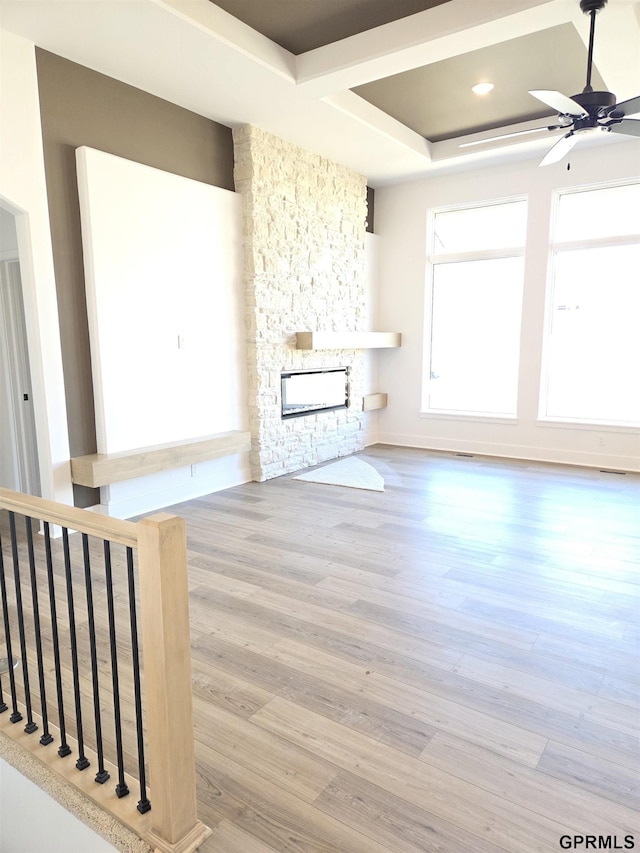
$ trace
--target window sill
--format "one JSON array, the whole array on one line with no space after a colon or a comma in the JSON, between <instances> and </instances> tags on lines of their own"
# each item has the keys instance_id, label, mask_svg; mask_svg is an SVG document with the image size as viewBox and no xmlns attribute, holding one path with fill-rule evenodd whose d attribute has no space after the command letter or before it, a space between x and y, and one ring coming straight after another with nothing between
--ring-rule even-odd
<instances>
[{"instance_id":1,"label":"window sill","mask_svg":"<svg viewBox=\"0 0 640 853\"><path fill-rule=\"evenodd\" d=\"M458 421L514 425L518 423L517 415L512 416L492 414L474 413L467 413L439 411L420 411L419 417L426 419Z\"/></svg>"},{"instance_id":2,"label":"window sill","mask_svg":"<svg viewBox=\"0 0 640 853\"><path fill-rule=\"evenodd\" d=\"M615 423L600 421L589 421L566 418L539 417L536 421L536 426L547 428L576 429L581 430L636 434L640 431L640 425L631 423Z\"/></svg>"}]
</instances>

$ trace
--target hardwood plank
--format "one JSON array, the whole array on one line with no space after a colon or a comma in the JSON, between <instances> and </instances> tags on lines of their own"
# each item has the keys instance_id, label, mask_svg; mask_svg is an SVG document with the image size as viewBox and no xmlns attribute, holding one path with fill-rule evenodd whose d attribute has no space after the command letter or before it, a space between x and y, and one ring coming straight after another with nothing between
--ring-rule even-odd
<instances>
[{"instance_id":1,"label":"hardwood plank","mask_svg":"<svg viewBox=\"0 0 640 853\"><path fill-rule=\"evenodd\" d=\"M191 617L191 624L200 631L201 635L215 636L227 642L236 644L259 652L270 647L281 639L282 634L274 630L266 630L252 623L247 619L232 613L212 612L211 607L197 602L192 602L190 609ZM198 644L202 647L202 638Z\"/></svg>"},{"instance_id":2,"label":"hardwood plank","mask_svg":"<svg viewBox=\"0 0 640 853\"><path fill-rule=\"evenodd\" d=\"M189 596L199 817L215 829L201 849L208 853L373 853L546 852L556 848L561 834L637 833L638 709L640 705L638 516L640 475L617 477L586 469L482 457L469 458L416 449L375 446L360 454L385 476L385 493L302 484L288 476L262 483L249 483L169 508L186 519L189 542ZM128 771L137 763L124 548L113 546L113 565L125 760ZM115 754L104 571L100 542L90 536L105 754ZM87 746L94 746L87 613L81 536L69 537L76 604L81 697ZM55 539L56 597L65 680L70 677L69 632L61 542ZM57 722L48 595L40 601L48 710ZM33 637L34 623L24 531L18 533L27 638ZM15 645L13 570L6 512L0 511L0 527ZM40 703L35 653L29 650L28 664L35 711ZM64 695L67 731L75 731L72 689ZM44 558L43 536L34 542L38 561ZM20 666L16 672L18 694L24 693ZM47 587L42 561L37 574Z\"/></svg>"},{"instance_id":3,"label":"hardwood plank","mask_svg":"<svg viewBox=\"0 0 640 853\"><path fill-rule=\"evenodd\" d=\"M271 660L257 654L247 647L235 648L220 642L213 646L209 640L206 652L201 644L196 650L196 668L200 663L202 653L216 661L216 671L222 671L226 677L232 676L237 682L260 682L262 695L271 692L270 699L276 693L310 710L314 710L351 728L372 735L408 754L418 756L435 731L433 727L414 718L411 714L386 706L352 691L342 682L337 685L302 673L300 669L281 661L275 652Z\"/></svg>"},{"instance_id":4,"label":"hardwood plank","mask_svg":"<svg viewBox=\"0 0 640 853\"><path fill-rule=\"evenodd\" d=\"M640 670L637 643L623 639L616 644L603 642L600 637L597 642L589 640L579 633L576 637L557 637L545 634L540 634L532 647L546 656L568 661L573 661L610 674L622 679L636 683L640 683Z\"/></svg>"},{"instance_id":5,"label":"hardwood plank","mask_svg":"<svg viewBox=\"0 0 640 853\"><path fill-rule=\"evenodd\" d=\"M360 660L371 663L392 660L406 671L410 678L420 677L425 667L423 661L428 659L432 665L449 669L462 657L462 652L419 638L410 638L381 626L372 633L372 626L365 621L326 609L296 603L268 592L256 596L260 603L251 599L239 599L224 593L206 596L202 591L202 600L208 599L213 610L237 614L250 621L256 626L278 633L283 637L303 637L306 643L315 647L328 650L351 660ZM196 648L206 644L202 641L196 644Z\"/></svg>"},{"instance_id":6,"label":"hardwood plank","mask_svg":"<svg viewBox=\"0 0 640 853\"><path fill-rule=\"evenodd\" d=\"M262 842L238 827L230 820L224 819L214 829L208 843L209 846L224 853L277 853L277 849Z\"/></svg>"},{"instance_id":7,"label":"hardwood plank","mask_svg":"<svg viewBox=\"0 0 640 853\"><path fill-rule=\"evenodd\" d=\"M210 665L200 659L192 658L192 675L194 696L198 696L210 704L215 704L244 718L248 718L271 699L274 694L242 679L238 678L219 668Z\"/></svg>"},{"instance_id":8,"label":"hardwood plank","mask_svg":"<svg viewBox=\"0 0 640 853\"><path fill-rule=\"evenodd\" d=\"M596 758L588 753L550 740L538 765L539 770L556 778L568 781L572 784L598 794L605 798L629 807L637 813L640 807L640 751L634 768L620 768L600 757Z\"/></svg>"},{"instance_id":9,"label":"hardwood plank","mask_svg":"<svg viewBox=\"0 0 640 853\"><path fill-rule=\"evenodd\" d=\"M287 739L247 722L233 713L196 697L193 702L198 711L194 724L194 734L197 741L212 748L255 773L264 777L284 790L307 802L312 802L335 776L335 769L319 758L311 757L294 748Z\"/></svg>"},{"instance_id":10,"label":"hardwood plank","mask_svg":"<svg viewBox=\"0 0 640 853\"><path fill-rule=\"evenodd\" d=\"M530 649L538 636L538 632L525 625L520 628L512 623L506 627L496 620L465 615L464 604L454 611L443 608L423 606L421 615L416 615L385 606L360 599L349 607L349 612L361 618L365 618L376 626L383 625L413 636L425 637L450 647L455 643L461 650L474 648L479 638L484 638L489 632L494 641L525 650Z\"/></svg>"},{"instance_id":11,"label":"hardwood plank","mask_svg":"<svg viewBox=\"0 0 640 853\"><path fill-rule=\"evenodd\" d=\"M640 709L640 692L636 684L611 676L606 676L599 691L598 695L629 706L636 709Z\"/></svg>"},{"instance_id":12,"label":"hardwood plank","mask_svg":"<svg viewBox=\"0 0 640 853\"><path fill-rule=\"evenodd\" d=\"M337 724L305 711L293 704L277 697L251 718L257 723L299 745L309 744L314 752L348 771L420 808L428 804L429 810L442 819L457 823L463 814L466 830L509 850L539 851L541 841L549 845L555 844L562 833L561 824L533 814L514 805L507 811L502 800L460 780L448 773L441 772L407 756L400 757L396 751L363 735L351 733L346 739L344 729Z\"/></svg>"},{"instance_id":13,"label":"hardwood plank","mask_svg":"<svg viewBox=\"0 0 640 853\"><path fill-rule=\"evenodd\" d=\"M457 608L465 599L465 595L436 590L432 584L425 584L404 582L398 578L388 579L370 575L354 575L352 579L330 577L317 583L319 588L337 592L350 597L352 603L360 599L373 603L380 603L384 602L385 606L405 612L406 611L420 615L425 612L423 608L425 604L433 604L453 609Z\"/></svg>"},{"instance_id":14,"label":"hardwood plank","mask_svg":"<svg viewBox=\"0 0 640 853\"><path fill-rule=\"evenodd\" d=\"M506 692L544 705L626 733L633 737L638 731L638 710L628 705L602 697L602 688L599 696L590 695L560 684L551 685L544 679L466 654L454 667L453 672L476 681L501 689Z\"/></svg>"},{"instance_id":15,"label":"hardwood plank","mask_svg":"<svg viewBox=\"0 0 640 853\"><path fill-rule=\"evenodd\" d=\"M315 583L300 582L294 575L285 578L282 571L265 572L260 569L219 560L212 570L217 574L232 580L226 588L235 595L234 582L240 582L239 589L251 585L253 594L265 590L289 597L292 599L337 610L345 610L357 600L357 593L353 591L336 591L329 589L325 583L317 583L317 575L314 579ZM210 572L205 576L200 572L198 576L207 585L213 586L218 582L211 578Z\"/></svg>"},{"instance_id":16,"label":"hardwood plank","mask_svg":"<svg viewBox=\"0 0 640 853\"><path fill-rule=\"evenodd\" d=\"M197 753L197 767L200 784L199 788L202 806L230 820L247 834L281 853L337 853L396 853L393 849L362 834L303 800L210 747L199 743ZM207 839L199 850L203 853L223 853Z\"/></svg>"},{"instance_id":17,"label":"hardwood plank","mask_svg":"<svg viewBox=\"0 0 640 853\"><path fill-rule=\"evenodd\" d=\"M428 744L420 758L429 765L454 774L469 783L529 809L535 813L556 819L572 834L598 834L606 827L614 828L618 832L624 833L637 831L637 814L635 809L603 798L575 785L571 780L554 778L537 768L526 767L494 752L440 731Z\"/></svg>"},{"instance_id":18,"label":"hardwood plank","mask_svg":"<svg viewBox=\"0 0 640 853\"><path fill-rule=\"evenodd\" d=\"M315 537L308 539L302 537L292 538L285 536L280 536L261 534L251 534L248 539L258 551L267 545L276 548L281 552L289 552L299 555L299 559L309 556L316 556L322 559L332 559L350 568L357 568L380 574L394 574L400 567L391 567L383 565L376 561L375 556L370 557L363 552L351 549L347 550L342 547L340 542L336 548L335 540L328 539L320 544L316 544L319 540Z\"/></svg>"},{"instance_id":19,"label":"hardwood plank","mask_svg":"<svg viewBox=\"0 0 640 853\"><path fill-rule=\"evenodd\" d=\"M428 726L431 731L440 730L452 732L470 741L488 744L498 753L518 758L521 762L532 766L536 765L546 743L546 739L522 728L516 727L493 716L468 707L460 701L453 701L439 695L435 686L427 680L423 681L422 689L384 676L375 671L344 662L329 655L322 655L317 652L311 653L299 644L284 641L269 650L268 655L329 683L338 684L349 683L360 694L386 708L402 707L408 715Z\"/></svg>"},{"instance_id":20,"label":"hardwood plank","mask_svg":"<svg viewBox=\"0 0 640 853\"><path fill-rule=\"evenodd\" d=\"M623 639L626 624L623 620L604 620L588 616L582 620L579 615L568 613L562 619L540 613L524 613L521 608L516 609L468 599L458 608L461 612L502 625L518 627L536 634L544 633L559 637L584 638L588 643L594 640L587 634L597 634L601 644L611 640L611 645L615 648L615 640Z\"/></svg>"},{"instance_id":21,"label":"hardwood plank","mask_svg":"<svg viewBox=\"0 0 640 853\"><path fill-rule=\"evenodd\" d=\"M417 850L463 853L500 853L503 849L476 835L467 832L429 812L428 802L421 808L351 773L341 772L316 801L317 807L353 827L366 836L379 839L400 853L413 853Z\"/></svg>"}]
</instances>

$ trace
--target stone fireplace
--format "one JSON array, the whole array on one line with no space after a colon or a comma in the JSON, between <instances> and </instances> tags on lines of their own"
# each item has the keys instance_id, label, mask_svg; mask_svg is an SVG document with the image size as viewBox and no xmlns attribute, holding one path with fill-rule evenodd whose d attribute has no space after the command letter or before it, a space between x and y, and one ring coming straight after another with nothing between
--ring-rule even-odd
<instances>
[{"instance_id":1,"label":"stone fireplace","mask_svg":"<svg viewBox=\"0 0 640 853\"><path fill-rule=\"evenodd\" d=\"M364 354L362 350L297 350L296 331L360 331L365 317L365 249L366 181L363 176L254 127L244 126L233 130L235 153L235 185L243 200L249 411L252 440L251 465L253 479L261 481L363 449L364 445L364 417L361 405L364 389ZM281 373L331 367L349 367L350 406L287 419L282 418Z\"/></svg>"}]
</instances>

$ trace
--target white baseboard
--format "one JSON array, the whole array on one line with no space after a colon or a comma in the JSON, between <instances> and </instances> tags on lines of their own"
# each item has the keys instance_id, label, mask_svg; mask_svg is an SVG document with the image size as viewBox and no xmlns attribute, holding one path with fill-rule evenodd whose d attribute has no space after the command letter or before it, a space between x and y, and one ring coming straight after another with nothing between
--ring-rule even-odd
<instances>
[{"instance_id":1,"label":"white baseboard","mask_svg":"<svg viewBox=\"0 0 640 853\"><path fill-rule=\"evenodd\" d=\"M549 463L575 465L593 468L640 473L640 458L631 456L553 448L525 446L454 439L425 438L425 436L379 432L378 443L399 446L456 453L466 453L470 454Z\"/></svg>"}]
</instances>

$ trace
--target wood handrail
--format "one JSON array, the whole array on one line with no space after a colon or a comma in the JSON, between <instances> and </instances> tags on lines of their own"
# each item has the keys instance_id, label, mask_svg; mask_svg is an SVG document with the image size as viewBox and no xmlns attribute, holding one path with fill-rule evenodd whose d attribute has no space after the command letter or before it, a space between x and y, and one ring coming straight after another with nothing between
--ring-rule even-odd
<instances>
[{"instance_id":1,"label":"wood handrail","mask_svg":"<svg viewBox=\"0 0 640 853\"><path fill-rule=\"evenodd\" d=\"M0 488L0 507L36 519L63 526L67 528L131 547L137 547L138 537L136 524L131 522L103 515L84 509L68 506L38 497L20 493L4 488Z\"/></svg>"},{"instance_id":2,"label":"wood handrail","mask_svg":"<svg viewBox=\"0 0 640 853\"><path fill-rule=\"evenodd\" d=\"M0 488L0 507L40 521L45 521L137 549L146 724L147 753L153 804L150 812L141 816L130 802L112 805L101 786L90 795L96 804L110 812L160 853L193 853L212 831L197 818L188 595L186 529L184 520L174 515L159 513L134 523ZM34 755L28 736L20 727L6 724L6 719L0 722L0 729ZM47 761L66 781L71 782L69 770L77 766L71 757L67 762ZM83 791L89 777L83 777L73 785ZM59 754L50 752L50 759Z\"/></svg>"}]
</instances>

